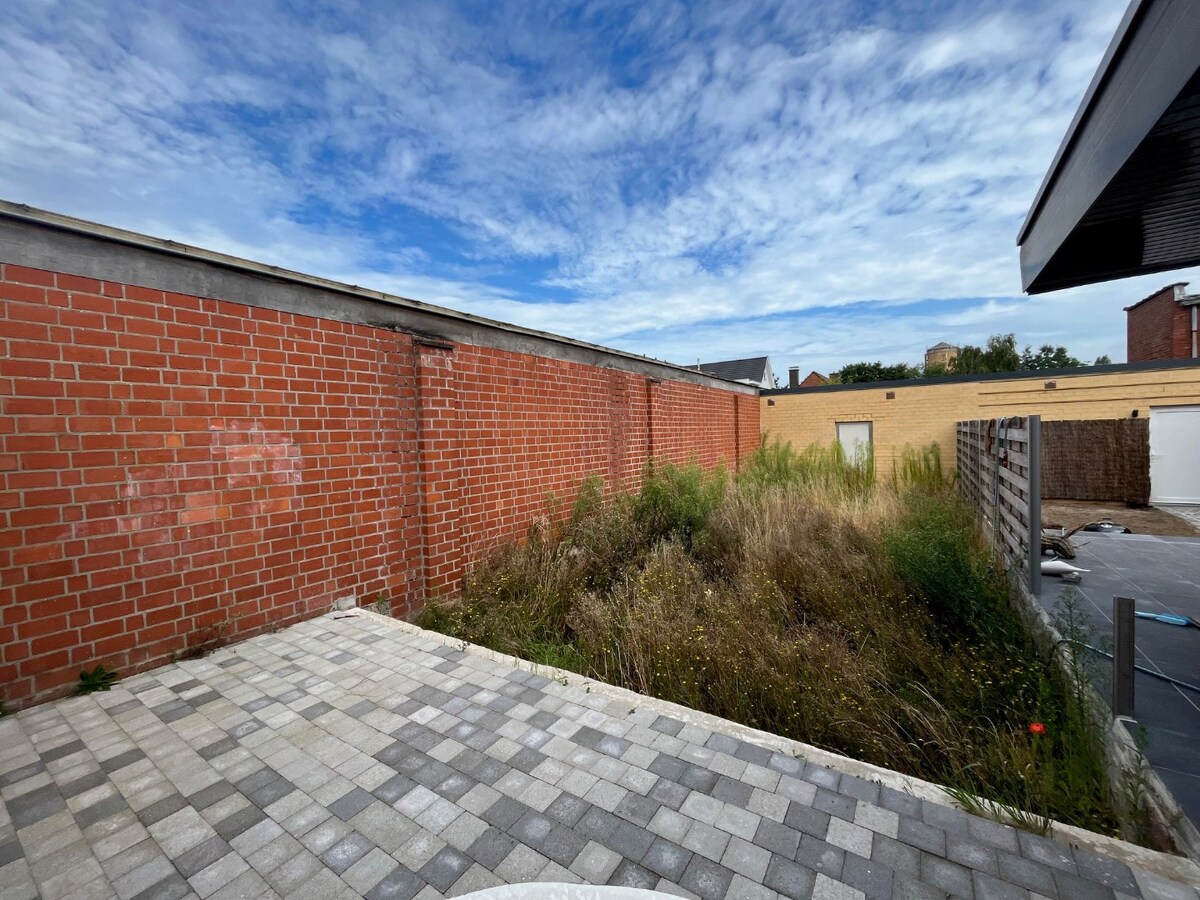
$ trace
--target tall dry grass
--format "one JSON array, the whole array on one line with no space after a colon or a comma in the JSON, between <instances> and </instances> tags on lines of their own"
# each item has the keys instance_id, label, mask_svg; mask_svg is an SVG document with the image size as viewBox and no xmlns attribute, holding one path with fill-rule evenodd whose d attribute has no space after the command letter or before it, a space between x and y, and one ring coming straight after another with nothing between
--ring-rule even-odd
<instances>
[{"instance_id":1,"label":"tall dry grass","mask_svg":"<svg viewBox=\"0 0 1200 900\"><path fill-rule=\"evenodd\" d=\"M838 449L811 448L799 454L779 442L762 446L737 477L657 463L637 495L607 495L598 479L585 482L570 515L532 531L525 541L498 548L474 564L462 597L425 607L418 623L515 655L568 668L635 690L975 793L1030 812L1109 832L1115 828L1098 737L1078 713L1079 701L1030 639L1008 600L1006 581L981 542L974 522L942 479L935 448L907 452L887 483L876 482L873 472L848 465ZM1047 725L1042 736L1028 733L1033 720Z\"/></svg>"}]
</instances>

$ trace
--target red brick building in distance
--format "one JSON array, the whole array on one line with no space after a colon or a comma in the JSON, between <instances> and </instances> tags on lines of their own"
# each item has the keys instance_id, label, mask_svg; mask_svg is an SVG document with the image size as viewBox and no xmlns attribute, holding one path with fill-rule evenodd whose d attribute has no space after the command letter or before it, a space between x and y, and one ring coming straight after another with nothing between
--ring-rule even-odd
<instances>
[{"instance_id":1,"label":"red brick building in distance","mask_svg":"<svg viewBox=\"0 0 1200 900\"><path fill-rule=\"evenodd\" d=\"M1125 309L1127 313L1127 361L1131 363L1168 359L1200 358L1198 327L1200 316L1200 294L1185 294L1187 283L1176 283L1167 286Z\"/></svg>"}]
</instances>

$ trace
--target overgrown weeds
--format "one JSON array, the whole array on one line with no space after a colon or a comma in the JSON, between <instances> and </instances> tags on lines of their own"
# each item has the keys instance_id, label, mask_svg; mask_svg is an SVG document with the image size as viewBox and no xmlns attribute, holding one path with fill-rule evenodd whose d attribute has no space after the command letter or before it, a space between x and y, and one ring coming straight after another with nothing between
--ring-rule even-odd
<instances>
[{"instance_id":1,"label":"overgrown weeds","mask_svg":"<svg viewBox=\"0 0 1200 900\"><path fill-rule=\"evenodd\" d=\"M571 511L532 529L524 541L497 548L474 564L462 597L426 606L417 623L508 653L570 670L941 783L1010 808L1030 828L1051 817L1112 834L1116 826L1106 781L1101 740L1074 685L1060 675L1048 651L1037 646L1009 601L1006 580L980 539L974 522L941 477L936 448L907 453L887 483L845 459L839 448L810 448L800 454L777 442L761 446L737 476L659 462L649 469L638 494L607 494L598 478L585 482Z\"/></svg>"}]
</instances>

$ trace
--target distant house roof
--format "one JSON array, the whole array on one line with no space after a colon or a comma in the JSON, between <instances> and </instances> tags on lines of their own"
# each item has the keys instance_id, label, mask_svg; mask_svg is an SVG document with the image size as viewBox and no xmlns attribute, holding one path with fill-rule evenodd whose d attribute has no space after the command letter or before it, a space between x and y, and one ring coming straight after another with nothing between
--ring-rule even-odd
<instances>
[{"instance_id":1,"label":"distant house roof","mask_svg":"<svg viewBox=\"0 0 1200 900\"><path fill-rule=\"evenodd\" d=\"M1128 312L1157 297L1167 291L1177 288L1187 288L1187 282L1177 282L1165 286L1129 306L1124 307L1124 311Z\"/></svg>"},{"instance_id":2,"label":"distant house roof","mask_svg":"<svg viewBox=\"0 0 1200 900\"><path fill-rule=\"evenodd\" d=\"M770 359L766 356L741 359L701 363L694 367L697 371L717 377L733 381L744 381L760 383L766 378Z\"/></svg>"},{"instance_id":3,"label":"distant house roof","mask_svg":"<svg viewBox=\"0 0 1200 900\"><path fill-rule=\"evenodd\" d=\"M927 349L930 351L937 350L956 350L961 349L956 345L954 345L947 342L940 342Z\"/></svg>"},{"instance_id":4,"label":"distant house roof","mask_svg":"<svg viewBox=\"0 0 1200 900\"><path fill-rule=\"evenodd\" d=\"M810 387L826 385L830 382L827 377L820 373L814 370L800 382L800 387Z\"/></svg>"}]
</instances>

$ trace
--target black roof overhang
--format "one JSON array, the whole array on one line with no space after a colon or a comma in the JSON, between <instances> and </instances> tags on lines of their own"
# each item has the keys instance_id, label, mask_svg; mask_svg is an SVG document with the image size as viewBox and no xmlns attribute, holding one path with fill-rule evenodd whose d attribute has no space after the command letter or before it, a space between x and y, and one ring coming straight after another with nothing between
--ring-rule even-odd
<instances>
[{"instance_id":1,"label":"black roof overhang","mask_svg":"<svg viewBox=\"0 0 1200 900\"><path fill-rule=\"evenodd\" d=\"M1132 0L1044 180L1018 237L1024 290L1035 293L1200 264L1200 0Z\"/></svg>"}]
</instances>

